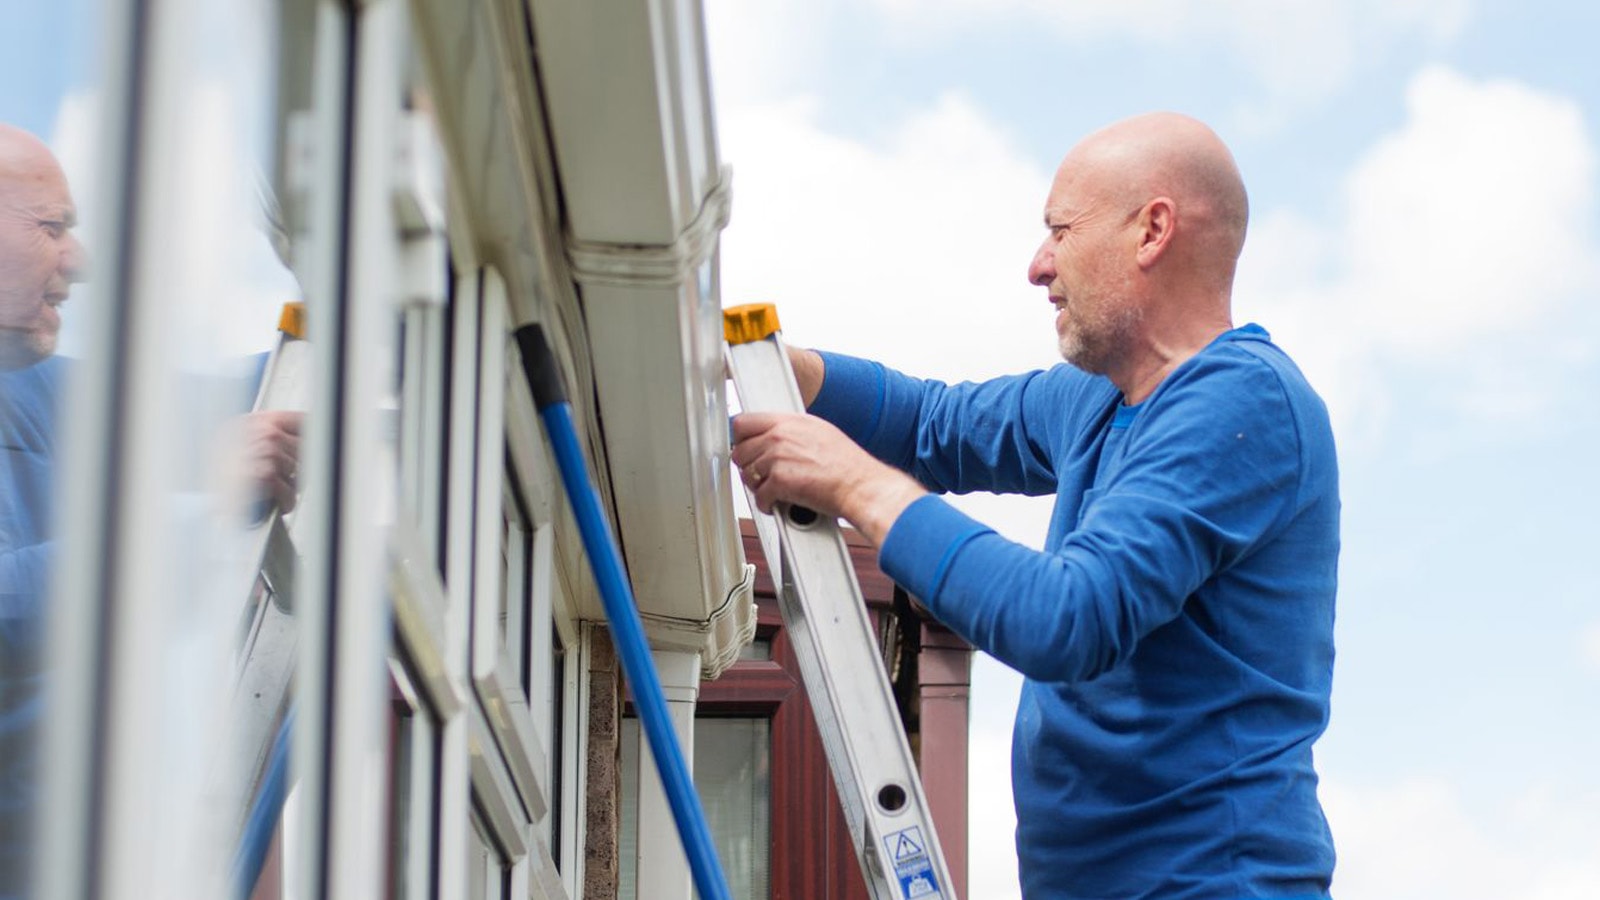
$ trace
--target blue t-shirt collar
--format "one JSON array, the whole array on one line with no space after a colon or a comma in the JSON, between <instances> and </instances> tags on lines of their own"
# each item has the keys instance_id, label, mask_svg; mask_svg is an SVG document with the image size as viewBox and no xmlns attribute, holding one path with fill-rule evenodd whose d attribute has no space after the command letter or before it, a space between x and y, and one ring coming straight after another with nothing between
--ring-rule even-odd
<instances>
[{"instance_id":1,"label":"blue t-shirt collar","mask_svg":"<svg viewBox=\"0 0 1600 900\"><path fill-rule=\"evenodd\" d=\"M1222 332L1210 342L1203 350L1234 340L1270 340L1270 334L1265 328L1255 323L1248 323L1241 326ZM1143 405L1143 403L1131 406L1118 402L1111 425L1112 429L1125 429L1133 423Z\"/></svg>"}]
</instances>

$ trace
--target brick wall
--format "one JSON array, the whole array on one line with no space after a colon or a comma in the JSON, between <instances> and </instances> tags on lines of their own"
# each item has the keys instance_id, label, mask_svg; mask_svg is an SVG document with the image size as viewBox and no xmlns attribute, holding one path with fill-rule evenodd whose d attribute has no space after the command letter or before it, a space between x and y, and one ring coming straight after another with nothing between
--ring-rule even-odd
<instances>
[{"instance_id":1,"label":"brick wall","mask_svg":"<svg viewBox=\"0 0 1600 900\"><path fill-rule=\"evenodd\" d=\"M617 897L619 876L620 776L620 749L621 687L618 663L608 629L596 625L589 634L587 674L589 695L587 714L587 772L584 809L586 824L583 900L613 900Z\"/></svg>"}]
</instances>

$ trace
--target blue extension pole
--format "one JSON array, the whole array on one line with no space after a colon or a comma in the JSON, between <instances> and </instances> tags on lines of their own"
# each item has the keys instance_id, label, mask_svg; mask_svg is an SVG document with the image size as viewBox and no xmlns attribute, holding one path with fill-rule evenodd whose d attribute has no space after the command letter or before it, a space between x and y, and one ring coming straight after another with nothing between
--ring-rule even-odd
<instances>
[{"instance_id":1,"label":"blue extension pole","mask_svg":"<svg viewBox=\"0 0 1600 900\"><path fill-rule=\"evenodd\" d=\"M232 870L233 895L240 900L248 900L259 880L285 801L289 778L289 763L291 739L295 711L292 706L284 715L270 751L263 780L248 815Z\"/></svg>"},{"instance_id":2,"label":"blue extension pole","mask_svg":"<svg viewBox=\"0 0 1600 900\"><path fill-rule=\"evenodd\" d=\"M632 592L578 442L559 369L538 324L519 327L516 334L526 374L553 450L601 596L617 650L674 817L700 900L732 900L697 793L671 723L659 677L653 665Z\"/></svg>"}]
</instances>

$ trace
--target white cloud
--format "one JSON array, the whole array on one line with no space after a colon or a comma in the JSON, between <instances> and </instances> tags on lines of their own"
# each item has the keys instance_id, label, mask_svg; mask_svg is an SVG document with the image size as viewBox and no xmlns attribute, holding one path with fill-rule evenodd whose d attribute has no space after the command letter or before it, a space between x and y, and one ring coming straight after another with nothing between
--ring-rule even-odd
<instances>
[{"instance_id":1,"label":"white cloud","mask_svg":"<svg viewBox=\"0 0 1600 900\"><path fill-rule=\"evenodd\" d=\"M1579 648L1582 660L1586 667L1595 672L1600 673L1600 620L1584 628L1580 635L1579 642Z\"/></svg>"},{"instance_id":2,"label":"white cloud","mask_svg":"<svg viewBox=\"0 0 1600 900\"><path fill-rule=\"evenodd\" d=\"M1015 840L1016 822L1012 798L1009 762L1009 728L1005 734L975 731L969 737L970 766L968 833L968 884L965 896L997 900L1020 900L1021 894L1017 871Z\"/></svg>"},{"instance_id":3,"label":"white cloud","mask_svg":"<svg viewBox=\"0 0 1600 900\"><path fill-rule=\"evenodd\" d=\"M1437 66L1417 74L1407 90L1408 119L1361 158L1345 178L1345 203L1336 222L1327 225L1281 209L1258 213L1235 292L1239 319L1265 322L1324 392L1346 445L1357 448L1386 431L1406 372L1449 371L1449 387L1436 402L1464 421L1527 422L1560 403L1561 373L1592 364L1600 348L1592 329L1574 326L1593 314L1580 300L1600 282L1593 231L1595 154L1575 104L1510 82L1478 82ZM959 93L892 126L879 144L853 140L825 130L811 99L723 104L719 112L725 156L734 166L735 212L724 242L723 294L727 302L778 301L791 341L878 356L894 366L936 377L974 377L1054 364L1056 353L1044 298L1024 279L1050 174L1029 161L1005 130Z\"/></svg>"},{"instance_id":4,"label":"white cloud","mask_svg":"<svg viewBox=\"0 0 1600 900\"><path fill-rule=\"evenodd\" d=\"M704 12L711 63L711 78L720 106L754 99L790 93L821 59L832 13L828 3L803 0L764 0L758 4L742 0L704 0Z\"/></svg>"},{"instance_id":5,"label":"white cloud","mask_svg":"<svg viewBox=\"0 0 1600 900\"><path fill-rule=\"evenodd\" d=\"M1440 44L1459 33L1471 16L1471 0L1304 0L1289 4L1274 0L1213 0L1204 4L1177 0L1150 0L1140 3L1108 3L1095 0L875 0L900 26L919 34L959 35L974 22L1008 15L1030 26L1050 28L1079 46L1117 37L1172 50L1208 49L1232 59L1254 74L1270 97L1286 98L1323 96L1345 83L1362 62L1377 59L1383 50L1407 37Z\"/></svg>"},{"instance_id":6,"label":"white cloud","mask_svg":"<svg viewBox=\"0 0 1600 900\"><path fill-rule=\"evenodd\" d=\"M971 377L1050 365L1057 360L1051 310L1041 290L1026 283L1026 266L1043 232L1039 222L1050 175L1029 163L1001 128L960 95L949 95L934 107L902 121L882 145L872 146L827 132L816 123L815 107L807 100L721 108L719 115L725 158L734 166L734 213L724 237L722 293L725 303L776 301L791 341L880 356L885 362L926 375Z\"/></svg>"},{"instance_id":7,"label":"white cloud","mask_svg":"<svg viewBox=\"0 0 1600 900\"><path fill-rule=\"evenodd\" d=\"M1350 248L1350 297L1361 320L1384 323L1380 338L1407 352L1452 352L1464 341L1541 319L1594 279L1587 220L1594 207L1594 150L1589 144L1578 104L1510 82L1476 82L1437 66L1417 74L1407 92L1407 123L1372 149L1348 180L1349 213L1345 238Z\"/></svg>"},{"instance_id":8,"label":"white cloud","mask_svg":"<svg viewBox=\"0 0 1600 900\"><path fill-rule=\"evenodd\" d=\"M969 740L969 840L968 889L965 896L990 900L1020 900L1014 835L1016 824L1010 777L1011 731L1022 679L1016 672L982 653L975 655L972 672L972 707Z\"/></svg>"},{"instance_id":9,"label":"white cloud","mask_svg":"<svg viewBox=\"0 0 1600 900\"><path fill-rule=\"evenodd\" d=\"M1594 229L1596 155L1577 104L1512 82L1474 80L1435 66L1418 73L1407 90L1407 119L1401 127L1375 144L1353 168L1345 182L1343 216L1334 224L1318 225L1292 213L1268 212L1253 227L1235 296L1244 319L1259 316L1298 359L1328 400L1343 432L1379 430L1395 399L1387 394L1397 372L1449 372L1452 395L1441 401L1462 416L1484 421L1527 421L1561 402L1562 373L1591 364L1597 348L1593 330L1580 325L1595 315L1582 300L1600 284Z\"/></svg>"},{"instance_id":10,"label":"white cloud","mask_svg":"<svg viewBox=\"0 0 1600 900\"><path fill-rule=\"evenodd\" d=\"M1339 855L1333 890L1341 900L1551 900L1590 900L1600 893L1600 797L1575 797L1553 785L1537 786L1503 803L1470 802L1460 785L1423 775L1383 786L1347 786L1325 781L1321 791Z\"/></svg>"}]
</instances>

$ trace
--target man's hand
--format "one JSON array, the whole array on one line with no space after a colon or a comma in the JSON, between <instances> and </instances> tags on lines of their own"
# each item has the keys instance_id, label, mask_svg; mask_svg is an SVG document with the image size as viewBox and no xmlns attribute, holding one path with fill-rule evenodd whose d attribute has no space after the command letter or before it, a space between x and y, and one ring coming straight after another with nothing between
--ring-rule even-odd
<instances>
[{"instance_id":1,"label":"man's hand","mask_svg":"<svg viewBox=\"0 0 1600 900\"><path fill-rule=\"evenodd\" d=\"M297 496L299 440L304 413L290 411L264 411L248 414L241 419L245 471L257 493L264 498L270 498L281 512L288 512L294 508Z\"/></svg>"},{"instance_id":2,"label":"man's hand","mask_svg":"<svg viewBox=\"0 0 1600 900\"><path fill-rule=\"evenodd\" d=\"M904 473L874 459L833 425L813 416L794 414L744 413L734 418L732 459L762 512L770 513L775 503L782 502L806 506L823 515L845 518L879 547L892 525L906 507L927 492Z\"/></svg>"}]
</instances>

